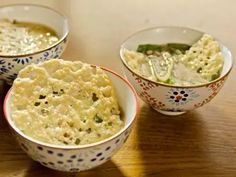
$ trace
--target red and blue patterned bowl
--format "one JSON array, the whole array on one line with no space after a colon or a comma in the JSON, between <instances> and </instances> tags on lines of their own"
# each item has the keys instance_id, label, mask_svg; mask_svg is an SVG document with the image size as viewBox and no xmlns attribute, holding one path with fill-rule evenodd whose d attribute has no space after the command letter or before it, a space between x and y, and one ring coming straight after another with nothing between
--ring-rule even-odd
<instances>
[{"instance_id":1,"label":"red and blue patterned bowl","mask_svg":"<svg viewBox=\"0 0 236 177\"><path fill-rule=\"evenodd\" d=\"M36 23L43 24L50 27L55 30L59 37L59 41L54 44L50 47L46 48L42 50L27 54L21 55L0 55L0 79L4 80L11 85L13 81L17 76L18 72L27 65L31 63L36 63L53 58L59 58L65 49L67 44L67 39L69 31L68 22L66 17L58 12L47 7L42 6L38 5L22 4L20 5L14 5L4 6L0 7L0 14L1 18L6 18L11 20L15 19L21 21L32 22Z\"/></svg>"},{"instance_id":2,"label":"red and blue patterned bowl","mask_svg":"<svg viewBox=\"0 0 236 177\"><path fill-rule=\"evenodd\" d=\"M57 170L62 171L76 172L86 170L96 167L104 163L110 159L122 146L126 141L130 133L138 113L138 101L137 95L134 89L127 80L110 70L103 68L110 78L115 88L120 108L121 108L125 124L125 125L119 132L112 136L106 139L96 143L86 145L74 146L65 146L53 145L41 142L31 138L23 133L16 127L11 119L11 112L10 108L11 100L11 89L8 93L5 98L4 105L4 114L7 121L21 148L33 159L43 165L49 168Z\"/></svg>"},{"instance_id":3,"label":"red and blue patterned bowl","mask_svg":"<svg viewBox=\"0 0 236 177\"><path fill-rule=\"evenodd\" d=\"M130 37L121 45L120 54L121 60L124 66L124 71L127 78L134 87L139 95L143 101L149 105L154 109L164 114L169 115L179 115L185 113L185 112L202 106L211 101L221 89L229 74L232 68L233 64L231 53L224 45L220 43L221 51L224 57L224 63L223 70L219 78L211 82L204 84L193 86L179 86L169 85L161 83L151 81L134 72L127 64L125 60L123 55L124 49L132 50L136 50L139 44L163 44L171 42L176 43L180 43L191 44L198 40L204 33L199 31L188 28L182 27L157 27L155 28L147 29L136 33Z\"/></svg>"}]
</instances>

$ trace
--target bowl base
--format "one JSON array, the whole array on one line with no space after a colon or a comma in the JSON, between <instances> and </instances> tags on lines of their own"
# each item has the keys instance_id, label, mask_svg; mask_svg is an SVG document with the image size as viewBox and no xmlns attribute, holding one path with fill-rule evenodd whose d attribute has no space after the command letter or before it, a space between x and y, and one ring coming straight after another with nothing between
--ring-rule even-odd
<instances>
[{"instance_id":1,"label":"bowl base","mask_svg":"<svg viewBox=\"0 0 236 177\"><path fill-rule=\"evenodd\" d=\"M179 112L167 111L161 110L157 110L159 113L170 116L176 116L181 115L187 112L185 111Z\"/></svg>"}]
</instances>

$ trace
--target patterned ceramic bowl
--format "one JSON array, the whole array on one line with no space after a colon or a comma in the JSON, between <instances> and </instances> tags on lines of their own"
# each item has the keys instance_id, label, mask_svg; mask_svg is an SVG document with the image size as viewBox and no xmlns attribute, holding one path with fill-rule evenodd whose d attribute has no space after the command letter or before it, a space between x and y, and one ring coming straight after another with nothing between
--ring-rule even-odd
<instances>
[{"instance_id":1,"label":"patterned ceramic bowl","mask_svg":"<svg viewBox=\"0 0 236 177\"><path fill-rule=\"evenodd\" d=\"M39 51L23 55L0 55L0 79L5 80L8 84L12 84L12 81L16 78L17 74L22 68L31 63L36 63L52 58L59 58L66 47L69 28L68 27L68 22L65 16L49 8L37 5L11 5L7 6L0 7L0 18L6 18L10 20L16 19L20 21L33 22L46 25L54 29L59 36L59 41L52 45L52 46Z\"/></svg>"},{"instance_id":2,"label":"patterned ceramic bowl","mask_svg":"<svg viewBox=\"0 0 236 177\"><path fill-rule=\"evenodd\" d=\"M127 139L130 133L136 117L138 111L138 107L137 96L135 91L133 87L123 78L117 74L107 69L103 68L103 69L108 75L112 81L116 91L120 107L121 107L125 124L124 128L117 133L111 137L102 141L95 143L86 145L76 146L66 146L52 145L40 142L29 137L23 134L14 124L11 119L11 112L10 108L11 96L11 89L5 98L4 105L4 113L7 121L11 127L12 131L21 147L31 158L45 166L56 170L65 171L75 172L90 169L104 163L111 158L111 157L116 151L120 149Z\"/></svg>"},{"instance_id":3,"label":"patterned ceramic bowl","mask_svg":"<svg viewBox=\"0 0 236 177\"><path fill-rule=\"evenodd\" d=\"M155 44L162 44L171 42L176 43L180 43L191 44L198 40L203 34L203 32L197 31L192 29L181 27L158 27L141 31L133 35L126 40L122 45L120 51L121 60L124 66L124 71L127 78L132 84L143 101L150 105L151 107L160 112L167 115L178 115L190 110L200 107L209 102L219 91L223 85L227 77L231 70L233 64L232 57L230 52L224 45L220 44L221 50L224 57L225 58L223 70L219 78L209 83L195 86L174 86L161 83L154 82L147 79L139 75L132 71L124 59L124 54L123 56L124 49L135 50L137 49L138 44L146 44L150 43Z\"/></svg>"}]
</instances>

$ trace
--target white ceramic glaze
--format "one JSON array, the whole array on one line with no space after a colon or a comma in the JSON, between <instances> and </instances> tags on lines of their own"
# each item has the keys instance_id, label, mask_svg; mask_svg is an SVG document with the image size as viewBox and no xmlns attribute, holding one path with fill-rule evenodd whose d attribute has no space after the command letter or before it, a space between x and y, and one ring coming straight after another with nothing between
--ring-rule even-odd
<instances>
[{"instance_id":1,"label":"white ceramic glaze","mask_svg":"<svg viewBox=\"0 0 236 177\"><path fill-rule=\"evenodd\" d=\"M223 85L227 77L231 70L233 63L231 52L222 44L220 44L222 53L224 57L224 66L220 78L217 79L209 83L195 86L176 86L159 83L148 80L137 74L133 72L125 62L123 53L125 49L136 50L139 44L163 44L172 42L173 43L179 43L192 44L198 40L203 34L203 32L187 28L181 27L157 27L138 32L133 35L126 40L122 45L120 51L120 56L124 66L124 72L128 80L129 80L136 90L141 99L148 104L153 108L163 114L170 115L179 115L188 111L202 106L210 101L219 91Z\"/></svg>"},{"instance_id":2,"label":"white ceramic glaze","mask_svg":"<svg viewBox=\"0 0 236 177\"><path fill-rule=\"evenodd\" d=\"M120 107L121 107L125 123L125 127L117 133L111 137L102 141L95 143L87 145L75 146L66 146L52 145L40 142L29 137L25 135L16 127L11 119L10 100L11 102L11 89L8 93L5 99L4 104L4 112L6 119L10 126L14 135L22 148L31 158L45 166L57 170L74 172L86 170L93 168L104 163L112 157L117 150L124 144L128 137L131 131L136 116L138 112L138 105L136 92L129 82L117 74L107 69L103 68L108 75L112 81L116 91Z\"/></svg>"},{"instance_id":3,"label":"white ceramic glaze","mask_svg":"<svg viewBox=\"0 0 236 177\"><path fill-rule=\"evenodd\" d=\"M24 21L38 23L46 25L50 27L56 31L59 36L59 41L50 47L46 48L42 50L24 55L14 55L16 56L8 55L0 55L0 79L5 80L8 84L12 84L12 82L16 77L18 73L22 68L31 63L36 63L52 58L59 58L66 47L68 34L69 30L68 26L68 22L65 16L49 8L37 5L30 5L25 4L21 5L12 5L0 7L0 18L6 18L11 20L15 19L20 21Z\"/></svg>"}]
</instances>

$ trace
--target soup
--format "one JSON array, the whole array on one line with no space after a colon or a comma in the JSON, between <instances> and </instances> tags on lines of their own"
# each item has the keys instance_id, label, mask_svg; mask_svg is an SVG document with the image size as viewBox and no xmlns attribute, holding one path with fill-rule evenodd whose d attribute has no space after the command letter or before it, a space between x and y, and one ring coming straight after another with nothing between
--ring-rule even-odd
<instances>
[{"instance_id":1,"label":"soup","mask_svg":"<svg viewBox=\"0 0 236 177\"><path fill-rule=\"evenodd\" d=\"M187 86L203 84L213 81L219 77L223 67L224 59L219 46L218 42L211 36L205 33L198 41L191 46L186 44L177 43L159 44L142 44L138 46L137 51L124 50L124 58L127 64L133 71L142 76L146 78L156 82L160 82L173 85L182 86Z\"/></svg>"},{"instance_id":2,"label":"soup","mask_svg":"<svg viewBox=\"0 0 236 177\"><path fill-rule=\"evenodd\" d=\"M51 46L59 40L58 36L54 30L44 25L36 23L28 22L22 22L15 20L1 19L0 22L0 55L18 55L27 54L42 50L47 48Z\"/></svg>"}]
</instances>

